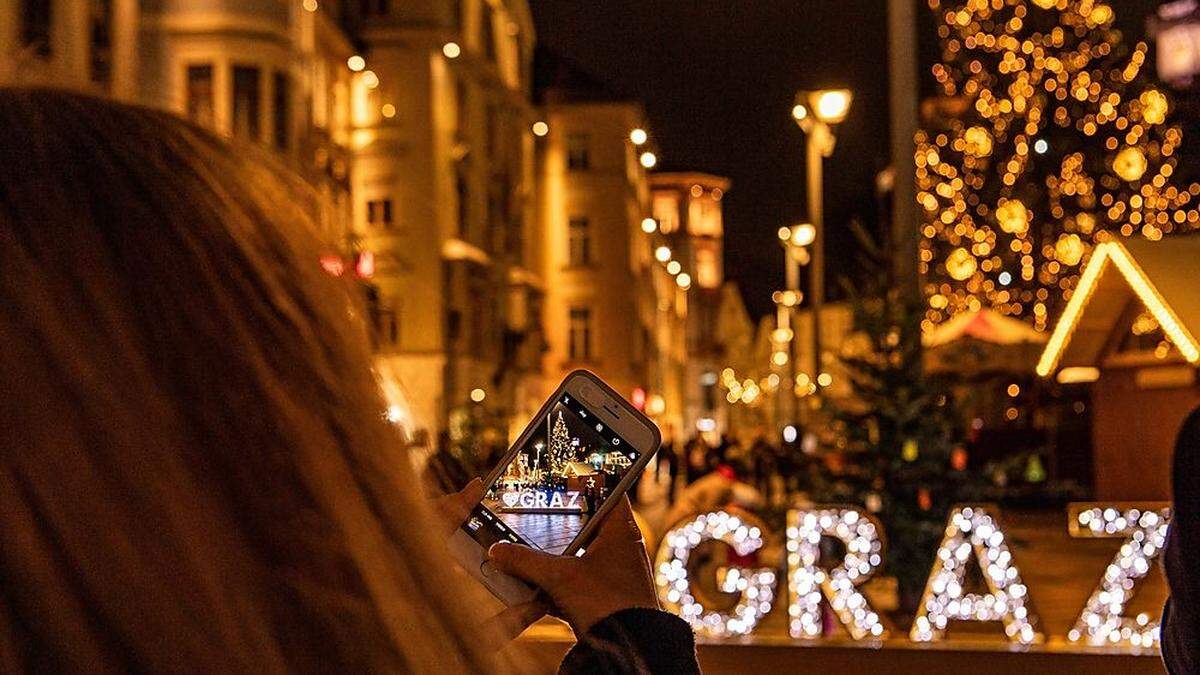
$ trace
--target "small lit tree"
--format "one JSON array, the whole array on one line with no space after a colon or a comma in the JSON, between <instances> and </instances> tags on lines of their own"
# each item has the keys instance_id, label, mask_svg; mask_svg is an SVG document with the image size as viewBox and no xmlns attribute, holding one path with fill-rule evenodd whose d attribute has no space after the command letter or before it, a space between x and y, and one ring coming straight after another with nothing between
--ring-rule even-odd
<instances>
[{"instance_id":1,"label":"small lit tree","mask_svg":"<svg viewBox=\"0 0 1200 675\"><path fill-rule=\"evenodd\" d=\"M550 469L553 476L561 476L568 462L574 460L574 449L571 442L569 431L561 411L560 410L553 423L549 445L549 451Z\"/></svg>"}]
</instances>

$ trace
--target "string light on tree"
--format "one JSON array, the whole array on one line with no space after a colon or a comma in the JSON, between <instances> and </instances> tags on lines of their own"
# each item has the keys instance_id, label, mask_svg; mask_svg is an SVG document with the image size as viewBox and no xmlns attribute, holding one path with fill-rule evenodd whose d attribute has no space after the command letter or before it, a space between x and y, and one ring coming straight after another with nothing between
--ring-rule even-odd
<instances>
[{"instance_id":1,"label":"string light on tree","mask_svg":"<svg viewBox=\"0 0 1200 675\"><path fill-rule=\"evenodd\" d=\"M925 328L965 311L987 307L1007 315L1026 318L1040 329L1069 300L1079 283L1080 263L1110 234L1156 238L1200 226L1200 185L1173 185L1183 133L1170 119L1171 105L1167 95L1150 84L1145 69L1148 45L1125 45L1114 25L1114 6L1096 0L926 0L938 19L941 58L931 71L941 91L929 127L918 134L915 158L922 229L921 266L930 303L924 313Z\"/></svg>"}]
</instances>

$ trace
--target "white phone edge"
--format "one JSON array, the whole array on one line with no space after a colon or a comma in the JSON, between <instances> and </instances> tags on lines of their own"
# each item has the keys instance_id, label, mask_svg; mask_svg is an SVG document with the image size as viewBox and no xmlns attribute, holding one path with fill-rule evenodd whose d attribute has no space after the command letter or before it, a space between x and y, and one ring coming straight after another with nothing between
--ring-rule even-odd
<instances>
[{"instance_id":1,"label":"white phone edge","mask_svg":"<svg viewBox=\"0 0 1200 675\"><path fill-rule=\"evenodd\" d=\"M535 589L515 578L490 568L487 558L487 551L464 531L460 527L449 540L449 547L452 555L460 565L494 595L509 607L533 600L537 593Z\"/></svg>"}]
</instances>

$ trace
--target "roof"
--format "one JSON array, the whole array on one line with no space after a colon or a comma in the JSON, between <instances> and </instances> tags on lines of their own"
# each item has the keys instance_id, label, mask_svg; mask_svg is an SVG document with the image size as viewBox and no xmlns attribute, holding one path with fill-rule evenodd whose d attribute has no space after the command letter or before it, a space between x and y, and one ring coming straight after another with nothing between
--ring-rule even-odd
<instances>
[{"instance_id":1,"label":"roof","mask_svg":"<svg viewBox=\"0 0 1200 675\"><path fill-rule=\"evenodd\" d=\"M634 97L619 90L609 82L603 80L589 72L574 61L540 45L535 48L533 71L533 83L536 99L543 104L568 103L596 103L637 102Z\"/></svg>"},{"instance_id":2,"label":"roof","mask_svg":"<svg viewBox=\"0 0 1200 675\"><path fill-rule=\"evenodd\" d=\"M719 188L725 192L730 188L731 182L728 178L708 173L692 171L683 171L675 172L665 171L648 174L648 181L652 189L666 189L690 190L691 186L698 184L706 188Z\"/></svg>"},{"instance_id":3,"label":"roof","mask_svg":"<svg viewBox=\"0 0 1200 675\"><path fill-rule=\"evenodd\" d=\"M1057 323L1037 366L1037 373L1044 377L1063 367L1097 367L1110 335L1130 301L1136 297L1149 310L1168 337L1189 363L1200 364L1200 345L1195 338L1200 332L1200 293L1196 293L1196 283L1200 274L1200 235L1172 236L1154 242L1143 239L1115 239L1097 245L1080 278L1079 285Z\"/></svg>"},{"instance_id":4,"label":"roof","mask_svg":"<svg viewBox=\"0 0 1200 675\"><path fill-rule=\"evenodd\" d=\"M1021 320L1002 315L991 309L982 309L976 311L960 313L949 320L924 333L922 341L925 347L937 347L968 338L999 345L1011 345L1025 343L1046 343L1046 336Z\"/></svg>"}]
</instances>

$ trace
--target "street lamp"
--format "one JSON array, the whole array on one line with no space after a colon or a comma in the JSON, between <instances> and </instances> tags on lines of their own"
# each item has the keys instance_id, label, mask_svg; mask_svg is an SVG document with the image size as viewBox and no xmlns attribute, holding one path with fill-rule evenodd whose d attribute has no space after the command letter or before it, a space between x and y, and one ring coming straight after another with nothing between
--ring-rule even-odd
<instances>
[{"instance_id":1,"label":"street lamp","mask_svg":"<svg viewBox=\"0 0 1200 675\"><path fill-rule=\"evenodd\" d=\"M835 126L845 120L853 100L853 93L847 89L829 89L827 90L802 91L797 94L792 112L793 118L806 136L807 195L811 230L805 229L803 237L812 248L810 274L811 309L813 318L813 346L814 372L822 372L820 329L820 314L825 296L824 269L823 159L832 155L836 141Z\"/></svg>"},{"instance_id":2,"label":"street lamp","mask_svg":"<svg viewBox=\"0 0 1200 675\"><path fill-rule=\"evenodd\" d=\"M799 411L799 402L795 390L795 384L798 374L795 333L797 323L794 318L796 307L802 297L800 290L800 267L807 264L810 260L808 248L816 239L816 228L810 223L802 223L787 227L781 227L778 231L778 236L785 253L786 289L777 299L778 308L776 333L779 338L777 342L788 342L788 380L790 388L790 406L788 424L794 424L798 421Z\"/></svg>"}]
</instances>

